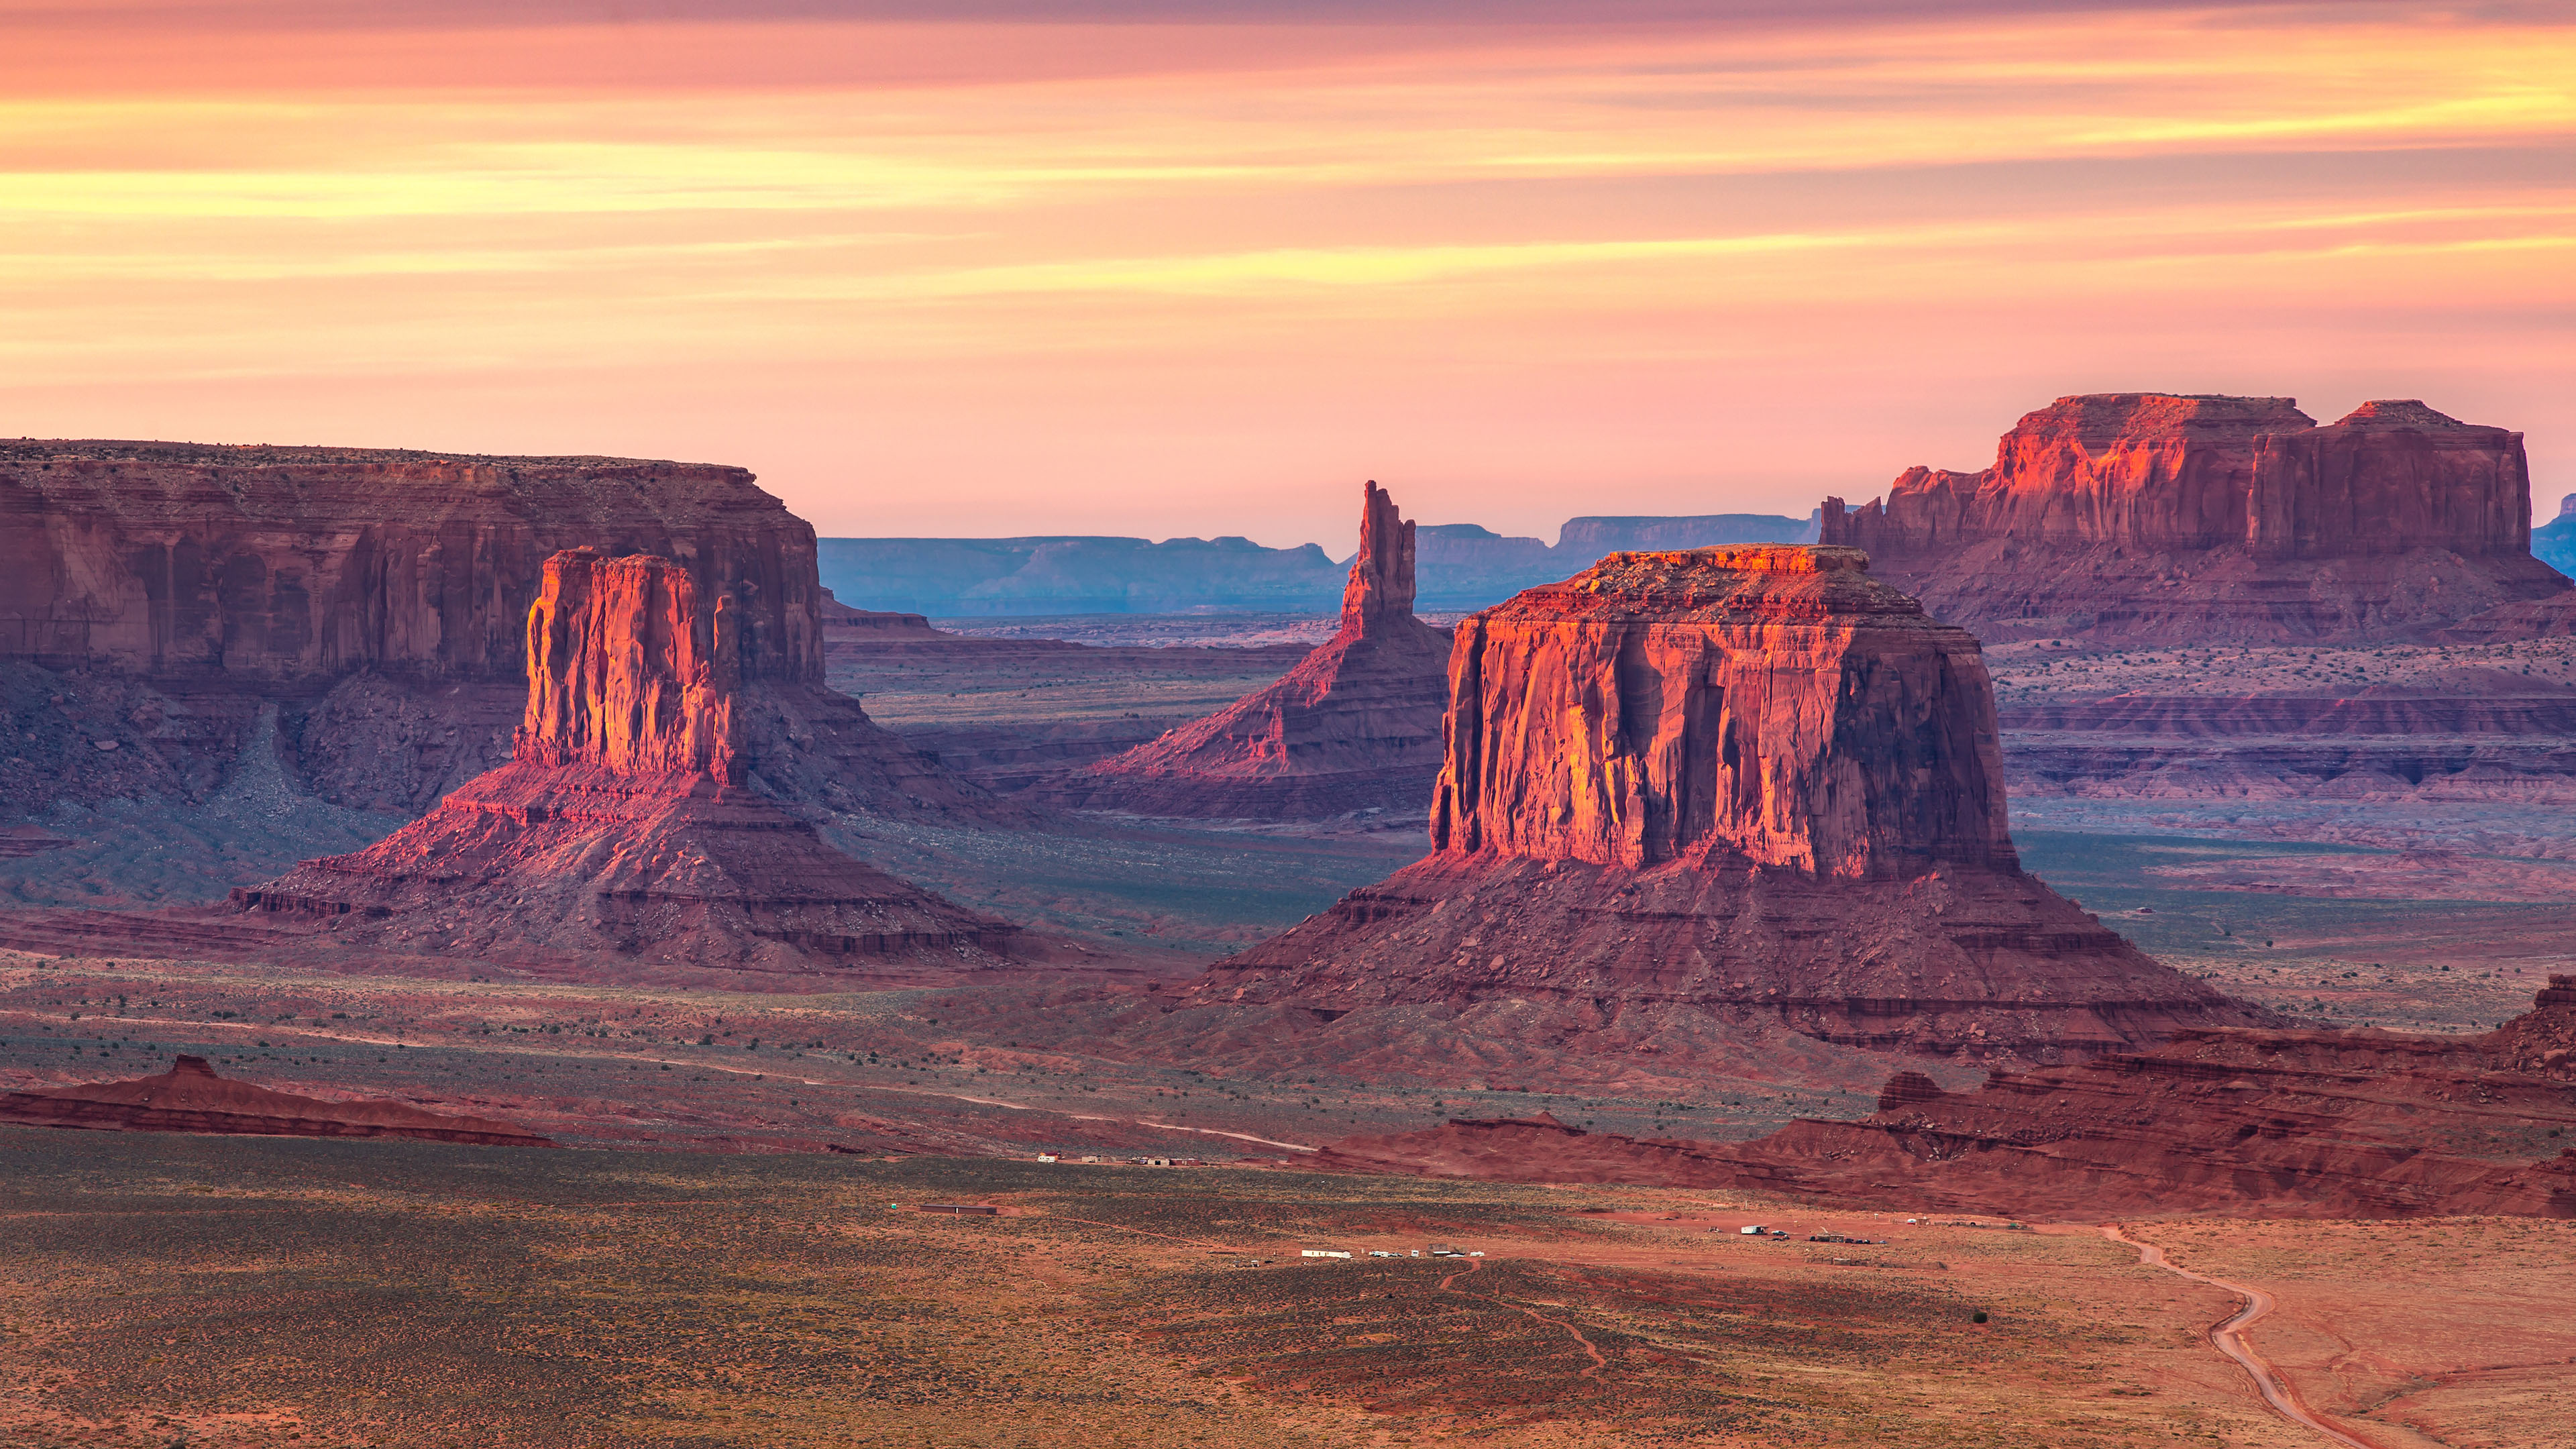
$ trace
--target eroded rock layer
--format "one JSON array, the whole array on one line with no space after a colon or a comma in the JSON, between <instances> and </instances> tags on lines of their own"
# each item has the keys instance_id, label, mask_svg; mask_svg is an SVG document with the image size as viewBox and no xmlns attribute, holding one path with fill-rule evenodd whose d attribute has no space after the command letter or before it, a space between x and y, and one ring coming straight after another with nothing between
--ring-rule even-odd
<instances>
[{"instance_id":1,"label":"eroded rock layer","mask_svg":"<svg viewBox=\"0 0 2576 1449\"><path fill-rule=\"evenodd\" d=\"M143 794L200 798L231 774L264 709L279 710L279 746L297 783L336 804L413 813L509 755L526 662L526 621L550 554L573 546L674 559L708 597L729 599L728 658L763 701L733 731L751 783L785 798L829 808L969 819L990 816L992 800L874 727L855 703L826 689L814 533L740 468L604 458L490 458L398 451L25 440L0 444L0 675L56 712L0 759L0 806L40 811L58 799Z\"/></svg>"},{"instance_id":2,"label":"eroded rock layer","mask_svg":"<svg viewBox=\"0 0 2576 1449\"><path fill-rule=\"evenodd\" d=\"M806 824L742 783L744 764L734 738L744 694L726 598L704 599L690 571L670 560L573 550L552 557L528 621L527 700L513 760L452 794L433 812L360 853L308 861L272 883L233 891L232 908L312 929L342 942L434 954L469 952L501 961L602 955L657 964L748 971L824 972L869 959L908 958L949 968L993 963L1016 931L841 855Z\"/></svg>"},{"instance_id":3,"label":"eroded rock layer","mask_svg":"<svg viewBox=\"0 0 2576 1449\"><path fill-rule=\"evenodd\" d=\"M0 1123L76 1129L345 1138L395 1138L484 1145L554 1147L553 1140L509 1123L477 1117L435 1113L399 1103L382 1101L329 1101L282 1092L218 1076L205 1058L180 1054L169 1072L142 1078L0 1094Z\"/></svg>"},{"instance_id":4,"label":"eroded rock layer","mask_svg":"<svg viewBox=\"0 0 2576 1449\"><path fill-rule=\"evenodd\" d=\"M1851 549L1758 546L1615 556L1566 583L1528 592L1458 626L1431 856L1267 943L1214 966L1184 1004L1270 1007L1288 1029L1367 1034L1352 1014L1505 999L1612 1023L1649 1044L1660 1023L1682 1042L1777 1026L1847 1045L2050 1059L2148 1042L2176 1026L2259 1021L2263 1015L2151 960L2020 869L2006 829L1993 700L1975 640L1866 574L1866 559Z\"/></svg>"},{"instance_id":5,"label":"eroded rock layer","mask_svg":"<svg viewBox=\"0 0 2576 1449\"><path fill-rule=\"evenodd\" d=\"M1390 496L1372 481L1365 487L1360 548L1351 568L1337 633L1282 679L1213 715L1074 772L1048 795L1068 807L1174 817L1278 819L1319 819L1367 811L1411 811L1426 799L1440 756L1438 723L1445 704L1442 671L1448 638L1414 617L1415 524L1402 519Z\"/></svg>"},{"instance_id":6,"label":"eroded rock layer","mask_svg":"<svg viewBox=\"0 0 2576 1449\"><path fill-rule=\"evenodd\" d=\"M2419 637L2486 610L2549 597L2567 589L2566 580L2530 555L2528 470L2520 433L2464 424L2413 400L2369 402L2333 425L2318 428L2290 399L2113 394L2068 397L2026 416L2001 440L1994 465L1975 474L1917 467L1898 477L1885 498L1852 510L1835 498L1824 502L1821 541L1866 549L1877 572L1922 598L1935 613L1993 640L2063 636L2173 643Z\"/></svg>"},{"instance_id":7,"label":"eroded rock layer","mask_svg":"<svg viewBox=\"0 0 2576 1449\"><path fill-rule=\"evenodd\" d=\"M2576 1126L2576 977L2554 976L2528 1013L2480 1037L2431 1037L2376 1031L2190 1030L2152 1049L2034 1071L1995 1071L1981 1091L1946 1093L1918 1072L1891 1078L1873 1115L1858 1121L1803 1120L1756 1142L1724 1144L1588 1134L1549 1120L1457 1121L1431 1131L1345 1139L1312 1160L1323 1168L1449 1176L1761 1188L1889 1205L2095 1221L2108 1214L2189 1212L2290 1217L2397 1217L2504 1213L2576 1218L2576 1149L2561 1145Z\"/></svg>"}]
</instances>

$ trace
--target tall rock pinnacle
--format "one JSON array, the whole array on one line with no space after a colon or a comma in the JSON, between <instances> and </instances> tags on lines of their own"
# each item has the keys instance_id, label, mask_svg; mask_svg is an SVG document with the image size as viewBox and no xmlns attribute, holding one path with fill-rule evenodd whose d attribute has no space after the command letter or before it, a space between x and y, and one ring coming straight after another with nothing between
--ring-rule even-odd
<instances>
[{"instance_id":1,"label":"tall rock pinnacle","mask_svg":"<svg viewBox=\"0 0 2576 1449\"><path fill-rule=\"evenodd\" d=\"M1449 636L1415 619L1415 524L1403 518L1389 493L1371 480L1364 488L1359 550L1349 573L1338 632L1279 681L1210 715L1076 773L1053 792L1068 807L1186 818L1321 819L1365 811L1412 812L1426 803L1440 756L1438 723L1446 703L1444 669Z\"/></svg>"},{"instance_id":2,"label":"tall rock pinnacle","mask_svg":"<svg viewBox=\"0 0 2576 1449\"><path fill-rule=\"evenodd\" d=\"M1346 587L1341 614L1341 631L1366 633L1378 622L1391 618L1411 619L1415 593L1415 522L1403 519L1389 493L1372 480L1365 483L1359 547Z\"/></svg>"}]
</instances>

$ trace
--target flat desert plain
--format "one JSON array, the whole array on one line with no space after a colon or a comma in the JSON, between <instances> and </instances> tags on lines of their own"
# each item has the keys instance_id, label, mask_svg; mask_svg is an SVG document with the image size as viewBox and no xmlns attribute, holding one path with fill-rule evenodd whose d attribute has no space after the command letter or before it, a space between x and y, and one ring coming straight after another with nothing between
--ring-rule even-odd
<instances>
[{"instance_id":1,"label":"flat desert plain","mask_svg":"<svg viewBox=\"0 0 2576 1449\"><path fill-rule=\"evenodd\" d=\"M2204 1335L2237 1299L2148 1266L2093 1228L1837 1212L1733 1194L1356 1178L1245 1169L512 1149L0 1129L1 1441L13 1445L939 1445L1621 1445L2302 1446L2316 1437L2268 1413ZM2576 1300L2576 1224L2448 1219L2408 1224L2131 1223L2198 1269L2260 1281L2284 1306L2256 1335L2312 1401L2388 1446L2567 1444L2564 1382L2576 1328L2547 1306ZM948 1201L997 1207L992 1217L926 1212ZM1744 1238L1746 1222L1777 1223L1790 1238ZM1821 1231L1885 1242L1812 1244ZM1434 1243L1485 1257L1431 1257Z\"/></svg>"}]
</instances>

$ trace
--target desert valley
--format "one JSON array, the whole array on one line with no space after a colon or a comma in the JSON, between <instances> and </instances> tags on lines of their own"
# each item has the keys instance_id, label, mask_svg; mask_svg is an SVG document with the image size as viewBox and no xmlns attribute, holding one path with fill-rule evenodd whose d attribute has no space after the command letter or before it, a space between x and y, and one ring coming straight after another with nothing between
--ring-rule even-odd
<instances>
[{"instance_id":1,"label":"desert valley","mask_svg":"<svg viewBox=\"0 0 2576 1449\"><path fill-rule=\"evenodd\" d=\"M0 763L0 1154L9 1239L0 1434L31 1444L1389 1444L2564 1444L2575 1406L2576 1078L2576 586L2535 555L2522 435L2384 401L2321 428L2285 398L2069 396L2020 420L1984 473L1907 470L1878 501L1792 517L1575 520L1546 580L1452 567L1446 609L1421 612L1428 531L1367 482L1337 614L1285 594L1198 609L1085 610L1098 563L1059 611L925 617L848 560L900 556L888 541L823 540L742 469L623 460L31 440L0 446L9 753Z\"/></svg>"}]
</instances>

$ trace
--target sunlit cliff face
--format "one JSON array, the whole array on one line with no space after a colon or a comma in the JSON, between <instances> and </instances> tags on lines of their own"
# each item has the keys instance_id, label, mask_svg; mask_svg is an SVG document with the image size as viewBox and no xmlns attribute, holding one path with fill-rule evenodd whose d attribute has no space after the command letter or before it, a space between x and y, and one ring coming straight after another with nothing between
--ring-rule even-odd
<instances>
[{"instance_id":1,"label":"sunlit cliff face","mask_svg":"<svg viewBox=\"0 0 2576 1449\"><path fill-rule=\"evenodd\" d=\"M2327 417L2366 397L2404 396L2527 431L2539 484L2570 470L2564 312L2576 293L2568 156L2576 131L2576 25L2557 7L2033 8L1850 6L1679 20L1613 4L1557 24L1531 7L1234 5L1213 21L1139 0L1097 20L1041 23L1035 0L995 0L957 21L889 5L583 7L243 5L38 9L0 0L1 431L640 454L743 462L828 533L1243 532L1276 544L1340 537L1347 478L1394 479L1421 514L1543 534L1569 512L1803 511L1821 492L1862 490L1909 463L1979 455L1994 418L2026 398L2092 390L2290 391Z\"/></svg>"}]
</instances>

